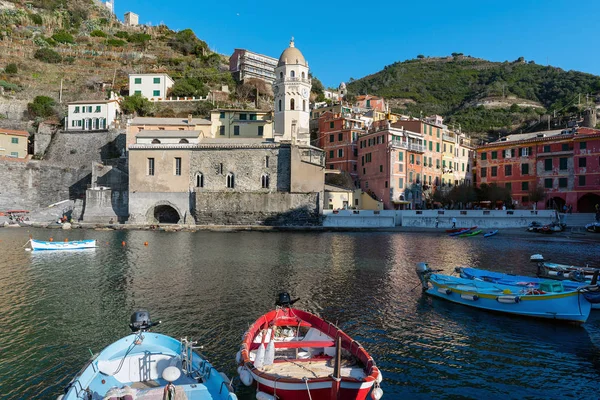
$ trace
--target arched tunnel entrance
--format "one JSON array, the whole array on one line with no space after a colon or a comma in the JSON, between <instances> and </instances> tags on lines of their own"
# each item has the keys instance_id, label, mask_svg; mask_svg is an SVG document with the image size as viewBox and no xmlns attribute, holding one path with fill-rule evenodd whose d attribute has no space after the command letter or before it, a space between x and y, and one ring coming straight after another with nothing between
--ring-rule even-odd
<instances>
[{"instance_id":1,"label":"arched tunnel entrance","mask_svg":"<svg viewBox=\"0 0 600 400\"><path fill-rule=\"evenodd\" d=\"M154 207L154 219L159 223L172 224L176 224L180 221L180 217L178 211L170 205L158 205Z\"/></svg>"}]
</instances>

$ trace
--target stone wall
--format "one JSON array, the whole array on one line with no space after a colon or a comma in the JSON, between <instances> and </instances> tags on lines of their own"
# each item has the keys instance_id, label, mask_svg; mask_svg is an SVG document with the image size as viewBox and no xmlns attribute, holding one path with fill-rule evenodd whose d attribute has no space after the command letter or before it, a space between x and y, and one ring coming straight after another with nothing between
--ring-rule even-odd
<instances>
[{"instance_id":1,"label":"stone wall","mask_svg":"<svg viewBox=\"0 0 600 400\"><path fill-rule=\"evenodd\" d=\"M90 189L86 191L86 203L83 218L84 222L103 223L109 223L111 219L115 222L125 222L128 217L128 191L115 191L108 189L103 190L99 189Z\"/></svg>"},{"instance_id":2,"label":"stone wall","mask_svg":"<svg viewBox=\"0 0 600 400\"><path fill-rule=\"evenodd\" d=\"M277 192L273 193L205 192L196 192L194 215L198 225L268 225L273 226L296 225L316 225L320 223L319 205L321 193L287 193Z\"/></svg>"},{"instance_id":3,"label":"stone wall","mask_svg":"<svg viewBox=\"0 0 600 400\"><path fill-rule=\"evenodd\" d=\"M141 224L156 224L160 221L155 220L154 213L155 207L160 206L169 206L176 210L180 217L179 223L185 223L187 224L194 223L190 210L193 206L191 204L193 197L193 193L185 192L173 192L169 193L149 192L144 192L134 191L129 194L129 216L128 223Z\"/></svg>"},{"instance_id":4,"label":"stone wall","mask_svg":"<svg viewBox=\"0 0 600 400\"><path fill-rule=\"evenodd\" d=\"M73 168L65 167L44 161L31 161L27 162L2 160L0 164L0 211L13 208L34 210L38 208L45 207L53 203L68 199L82 198L90 178L90 168Z\"/></svg>"},{"instance_id":5,"label":"stone wall","mask_svg":"<svg viewBox=\"0 0 600 400\"><path fill-rule=\"evenodd\" d=\"M50 144L44 157L46 160L59 162L69 167L77 168L84 167L90 170L92 161L98 161L118 157L124 153L125 145L125 137L124 130L111 130L100 132L64 132L60 131L55 134Z\"/></svg>"},{"instance_id":6,"label":"stone wall","mask_svg":"<svg viewBox=\"0 0 600 400\"><path fill-rule=\"evenodd\" d=\"M4 99L0 99L0 116L8 120L21 121L27 111L28 100Z\"/></svg>"}]
</instances>

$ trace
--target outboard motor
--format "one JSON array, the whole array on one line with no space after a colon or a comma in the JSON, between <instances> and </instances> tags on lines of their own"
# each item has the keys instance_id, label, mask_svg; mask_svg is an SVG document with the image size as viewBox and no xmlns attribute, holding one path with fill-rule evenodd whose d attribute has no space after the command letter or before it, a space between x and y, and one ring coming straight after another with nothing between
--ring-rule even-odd
<instances>
[{"instance_id":1,"label":"outboard motor","mask_svg":"<svg viewBox=\"0 0 600 400\"><path fill-rule=\"evenodd\" d=\"M428 281L429 277L433 271L429 268L428 263L422 262L418 263L417 264L416 269L416 273L419 278L420 281L422 286L422 290L425 291L429 289Z\"/></svg>"},{"instance_id":2,"label":"outboard motor","mask_svg":"<svg viewBox=\"0 0 600 400\"><path fill-rule=\"evenodd\" d=\"M161 321L155 323L151 321L150 316L148 311L144 310L135 311L131 316L129 327L131 328L132 332L144 331L148 331L151 327L159 325Z\"/></svg>"},{"instance_id":3,"label":"outboard motor","mask_svg":"<svg viewBox=\"0 0 600 400\"><path fill-rule=\"evenodd\" d=\"M278 294L278 298L275 304L276 306L285 307L289 307L299 300L301 299L299 298L292 300L291 301L291 296L286 292L282 292Z\"/></svg>"}]
</instances>

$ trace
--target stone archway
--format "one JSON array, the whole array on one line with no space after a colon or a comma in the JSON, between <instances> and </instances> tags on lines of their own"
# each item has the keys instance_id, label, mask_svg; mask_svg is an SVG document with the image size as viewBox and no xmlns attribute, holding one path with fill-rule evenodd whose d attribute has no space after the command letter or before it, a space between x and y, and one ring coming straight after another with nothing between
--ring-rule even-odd
<instances>
[{"instance_id":1,"label":"stone archway","mask_svg":"<svg viewBox=\"0 0 600 400\"><path fill-rule=\"evenodd\" d=\"M591 193L587 193L578 199L577 204L577 212L584 213L595 213L596 209L595 208L596 204L600 204L600 195L595 194Z\"/></svg>"},{"instance_id":2,"label":"stone archway","mask_svg":"<svg viewBox=\"0 0 600 400\"><path fill-rule=\"evenodd\" d=\"M147 223L152 224L174 224L181 223L182 219L182 215L178 208L173 204L169 202L164 201L157 203L147 211L146 218Z\"/></svg>"},{"instance_id":3,"label":"stone archway","mask_svg":"<svg viewBox=\"0 0 600 400\"><path fill-rule=\"evenodd\" d=\"M566 203L566 201L560 197L555 196L546 200L546 209L549 210L558 210L559 212L563 212L563 207Z\"/></svg>"}]
</instances>

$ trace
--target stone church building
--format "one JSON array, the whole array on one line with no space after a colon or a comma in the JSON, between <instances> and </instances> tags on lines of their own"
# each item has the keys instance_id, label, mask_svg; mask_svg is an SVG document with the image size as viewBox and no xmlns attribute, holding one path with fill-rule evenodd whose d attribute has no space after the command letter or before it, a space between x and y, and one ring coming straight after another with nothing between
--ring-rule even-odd
<instances>
[{"instance_id":1,"label":"stone church building","mask_svg":"<svg viewBox=\"0 0 600 400\"><path fill-rule=\"evenodd\" d=\"M168 141L165 137L149 138L153 131L148 131L129 146L129 223L244 224L289 225L317 224L323 208L324 174L324 152L310 145L309 120L309 99L311 87L308 64L300 51L295 47L293 40L280 56L273 85L275 95L273 139L199 137L195 140L189 137L189 131L170 131Z\"/></svg>"}]
</instances>

